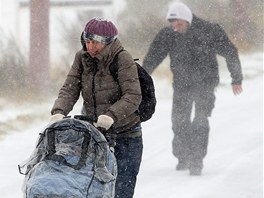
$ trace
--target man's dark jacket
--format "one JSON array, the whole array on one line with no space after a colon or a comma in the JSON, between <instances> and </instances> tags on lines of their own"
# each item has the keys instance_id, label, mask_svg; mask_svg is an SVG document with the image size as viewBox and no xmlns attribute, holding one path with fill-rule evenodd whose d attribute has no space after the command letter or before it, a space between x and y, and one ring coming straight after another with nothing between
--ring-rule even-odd
<instances>
[{"instance_id":1,"label":"man's dark jacket","mask_svg":"<svg viewBox=\"0 0 264 198\"><path fill-rule=\"evenodd\" d=\"M143 62L143 66L150 74L163 60L169 54L171 62L170 66L173 74L173 83L175 88L178 87L187 86L204 81L217 85L219 82L219 74L216 54L222 56L226 59L228 70L231 72L232 84L241 84L242 80L242 72L237 50L235 46L231 42L222 28L217 24L210 23L199 18L193 15L193 20L189 28L185 34L181 34L173 30L172 27L166 27L160 30L160 32L155 37Z\"/></svg>"}]
</instances>

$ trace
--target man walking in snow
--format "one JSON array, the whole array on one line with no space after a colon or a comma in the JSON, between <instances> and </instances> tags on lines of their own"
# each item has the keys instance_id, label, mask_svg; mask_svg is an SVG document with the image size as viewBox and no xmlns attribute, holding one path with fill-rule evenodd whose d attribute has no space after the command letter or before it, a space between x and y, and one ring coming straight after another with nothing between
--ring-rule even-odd
<instances>
[{"instance_id":1,"label":"man walking in snow","mask_svg":"<svg viewBox=\"0 0 264 198\"><path fill-rule=\"evenodd\" d=\"M169 55L171 61L170 66L173 76L173 90L172 129L174 133L172 145L174 156L179 159L175 170L185 170L189 169L191 175L201 175L203 164L203 160L207 152L209 132L209 124L208 117L210 117L215 103L215 96L214 91L219 82L219 74L216 54L222 56L226 59L228 69L231 74L233 94L237 95L242 92L242 72L237 50L231 42L224 31L219 25L208 22L195 16L185 4L181 3L175 3L170 6L166 19L170 22L170 26L163 28L155 37L143 62L143 67L150 73ZM191 113L194 105L194 117L192 121L191 117Z\"/></svg>"}]
</instances>

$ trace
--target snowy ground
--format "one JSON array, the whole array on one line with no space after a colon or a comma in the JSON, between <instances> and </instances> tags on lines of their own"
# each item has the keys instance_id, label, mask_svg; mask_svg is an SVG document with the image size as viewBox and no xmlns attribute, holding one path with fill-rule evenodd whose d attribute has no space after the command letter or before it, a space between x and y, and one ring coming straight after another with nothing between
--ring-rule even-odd
<instances>
[{"instance_id":1,"label":"snowy ground","mask_svg":"<svg viewBox=\"0 0 264 198\"><path fill-rule=\"evenodd\" d=\"M152 119L143 125L144 152L142 164L136 188L135 198L255 198L259 198L263 197L263 85L262 77L263 73L262 63L263 59L255 55L241 58L246 78L243 85L244 92L237 97L232 94L231 87L225 84L225 83L218 87L216 94L216 106L210 119L211 128L209 142L208 154L204 162L205 164L202 176L195 177L189 176L188 171L179 172L175 170L177 160L171 155L171 147L172 135L170 119L171 105L171 95L172 91L169 84L164 81L155 80L158 97L157 111ZM44 104L37 104L27 103L13 104L5 100L0 98L0 191L0 198L22 198L21 185L22 187L23 176L18 173L17 165L27 158L28 158L32 151L39 132L44 128L47 123L50 109L53 103L53 99ZM74 112L79 112L77 108Z\"/></svg>"}]
</instances>

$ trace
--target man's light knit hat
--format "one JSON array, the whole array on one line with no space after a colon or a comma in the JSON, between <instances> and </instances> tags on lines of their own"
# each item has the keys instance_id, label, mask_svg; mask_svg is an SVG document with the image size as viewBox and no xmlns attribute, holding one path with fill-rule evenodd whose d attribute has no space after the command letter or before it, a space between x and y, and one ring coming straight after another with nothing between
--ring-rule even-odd
<instances>
[{"instance_id":1,"label":"man's light knit hat","mask_svg":"<svg viewBox=\"0 0 264 198\"><path fill-rule=\"evenodd\" d=\"M190 23L191 24L193 16L191 11L189 7L182 3L178 2L174 3L169 7L169 8L166 19L168 20L175 19L179 19L184 20Z\"/></svg>"}]
</instances>

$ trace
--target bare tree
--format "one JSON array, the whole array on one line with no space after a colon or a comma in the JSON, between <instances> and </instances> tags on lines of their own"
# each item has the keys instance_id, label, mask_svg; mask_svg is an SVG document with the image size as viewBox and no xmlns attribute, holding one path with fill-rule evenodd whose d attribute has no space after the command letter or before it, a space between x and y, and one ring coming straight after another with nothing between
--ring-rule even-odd
<instances>
[{"instance_id":1,"label":"bare tree","mask_svg":"<svg viewBox=\"0 0 264 198\"><path fill-rule=\"evenodd\" d=\"M126 7L123 12L119 16L119 24L122 30L120 33L120 38L129 50L131 50L135 56L140 58L141 54L143 56L148 48L150 43L159 29L160 29L166 25L166 19L165 19L168 6L167 5L170 0L143 0L145 1L139 0L126 0Z\"/></svg>"}]
</instances>

